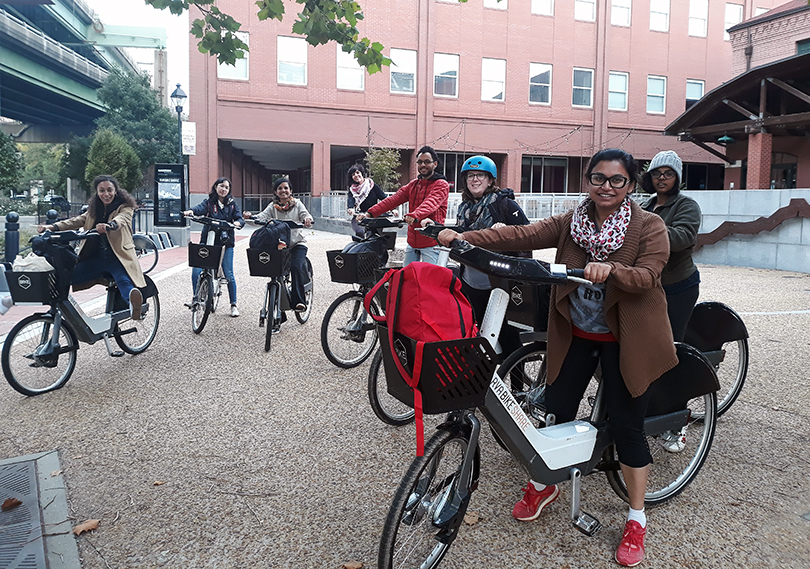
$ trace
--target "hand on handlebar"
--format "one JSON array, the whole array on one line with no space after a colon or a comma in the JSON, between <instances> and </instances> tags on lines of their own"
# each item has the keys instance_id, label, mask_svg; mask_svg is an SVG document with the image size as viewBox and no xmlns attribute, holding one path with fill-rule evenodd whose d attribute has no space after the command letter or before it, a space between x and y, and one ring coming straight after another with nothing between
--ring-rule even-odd
<instances>
[{"instance_id":1,"label":"hand on handlebar","mask_svg":"<svg viewBox=\"0 0 810 569\"><path fill-rule=\"evenodd\" d=\"M303 224L305 228L309 228L312 226L313 220L312 218L306 218L303 222Z\"/></svg>"},{"instance_id":2,"label":"hand on handlebar","mask_svg":"<svg viewBox=\"0 0 810 569\"><path fill-rule=\"evenodd\" d=\"M437 240L441 246L449 247L454 240L463 240L463 235L451 229L444 229L438 234Z\"/></svg>"},{"instance_id":3,"label":"hand on handlebar","mask_svg":"<svg viewBox=\"0 0 810 569\"><path fill-rule=\"evenodd\" d=\"M359 222L369 217L370 217L368 213L362 212L358 214L357 214L355 219Z\"/></svg>"},{"instance_id":4,"label":"hand on handlebar","mask_svg":"<svg viewBox=\"0 0 810 569\"><path fill-rule=\"evenodd\" d=\"M411 225L417 221L417 219L413 216L409 214L405 214L404 216L404 220L406 224Z\"/></svg>"},{"instance_id":5,"label":"hand on handlebar","mask_svg":"<svg viewBox=\"0 0 810 569\"><path fill-rule=\"evenodd\" d=\"M37 225L37 232L41 234L42 233L46 231L55 231L56 229L57 228L53 225L44 224L40 225Z\"/></svg>"},{"instance_id":6,"label":"hand on handlebar","mask_svg":"<svg viewBox=\"0 0 810 569\"><path fill-rule=\"evenodd\" d=\"M599 284L605 282L610 274L612 267L610 264L597 262L593 262L587 264L584 270L584 278L595 284Z\"/></svg>"}]
</instances>

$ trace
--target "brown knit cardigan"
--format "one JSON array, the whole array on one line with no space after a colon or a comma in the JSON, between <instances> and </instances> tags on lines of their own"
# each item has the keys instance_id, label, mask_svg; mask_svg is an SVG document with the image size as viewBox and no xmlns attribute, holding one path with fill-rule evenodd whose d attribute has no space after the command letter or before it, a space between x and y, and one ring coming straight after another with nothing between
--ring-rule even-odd
<instances>
[{"instance_id":1,"label":"brown knit cardigan","mask_svg":"<svg viewBox=\"0 0 810 569\"><path fill-rule=\"evenodd\" d=\"M651 383L678 363L667 313L666 297L659 278L669 256L669 241L666 227L662 219L631 202L631 218L622 247L611 254L606 262L613 267L606 283L605 317L607 325L620 344L620 369L626 385L633 398L643 394ZM589 259L587 253L573 241L570 232L573 210L526 226L512 226L468 232L462 235L469 243L491 250L529 250L557 247L556 262L571 268L584 268ZM576 282L552 287L548 347L548 384L556 380L572 339L572 328L568 295L577 287ZM593 205L590 213L593 220Z\"/></svg>"}]
</instances>

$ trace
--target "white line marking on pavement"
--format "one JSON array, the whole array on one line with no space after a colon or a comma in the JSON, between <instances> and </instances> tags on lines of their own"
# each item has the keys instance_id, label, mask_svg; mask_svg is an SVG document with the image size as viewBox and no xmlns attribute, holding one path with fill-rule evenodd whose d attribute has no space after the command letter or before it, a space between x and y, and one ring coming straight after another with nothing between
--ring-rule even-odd
<instances>
[{"instance_id":1,"label":"white line marking on pavement","mask_svg":"<svg viewBox=\"0 0 810 569\"><path fill-rule=\"evenodd\" d=\"M738 314L742 316L765 315L771 316L772 315L783 315L806 314L810 314L810 310L797 310L795 311L786 311L764 312L739 312Z\"/></svg>"}]
</instances>

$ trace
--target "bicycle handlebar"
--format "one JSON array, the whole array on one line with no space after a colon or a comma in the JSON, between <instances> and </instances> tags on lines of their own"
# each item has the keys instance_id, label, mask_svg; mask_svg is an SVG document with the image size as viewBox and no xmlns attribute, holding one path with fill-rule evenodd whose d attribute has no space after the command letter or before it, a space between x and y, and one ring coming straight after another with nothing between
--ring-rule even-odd
<instances>
[{"instance_id":1,"label":"bicycle handlebar","mask_svg":"<svg viewBox=\"0 0 810 569\"><path fill-rule=\"evenodd\" d=\"M191 221L205 225L211 227L225 228L232 229L239 229L232 223L227 221L204 216L195 216L187 216Z\"/></svg>"},{"instance_id":2,"label":"bicycle handlebar","mask_svg":"<svg viewBox=\"0 0 810 569\"><path fill-rule=\"evenodd\" d=\"M403 227L405 225L405 221L401 219L396 220L386 217L367 217L359 222L359 224L370 229L399 228Z\"/></svg>"},{"instance_id":3,"label":"bicycle handlebar","mask_svg":"<svg viewBox=\"0 0 810 569\"><path fill-rule=\"evenodd\" d=\"M264 220L256 220L251 218L246 220L246 221L255 225L265 226L274 221L283 223L287 224L291 228L302 229L307 227L293 220L282 220L278 219ZM315 224L314 219L311 225Z\"/></svg>"}]
</instances>

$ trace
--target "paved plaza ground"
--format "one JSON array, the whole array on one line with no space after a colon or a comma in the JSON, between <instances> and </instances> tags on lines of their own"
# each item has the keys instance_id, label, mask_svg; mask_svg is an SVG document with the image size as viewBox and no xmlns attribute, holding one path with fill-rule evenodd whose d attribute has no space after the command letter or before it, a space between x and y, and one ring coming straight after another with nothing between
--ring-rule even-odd
<instances>
[{"instance_id":1,"label":"paved plaza ground","mask_svg":"<svg viewBox=\"0 0 810 569\"><path fill-rule=\"evenodd\" d=\"M191 296L190 271L185 265L185 248L166 252L156 277L161 303L161 324L155 343L143 355L109 358L102 343L80 346L75 374L62 390L32 398L23 397L4 383L0 386L0 460L57 449L65 483L71 524L99 518L99 528L76 538L83 569L159 568L291 568L336 569L353 560L373 569L383 522L395 489L415 450L414 426L396 428L380 423L369 407L366 392L367 363L351 371L334 368L322 353L319 336L322 317L330 302L350 286L330 282L325 251L344 246L348 237L308 230L309 254L316 275L314 308L309 322L301 326L291 317L265 354L258 316L265 280L248 276L244 239L237 246L235 261L241 318L216 313L199 336L191 331L189 311L183 305ZM713 448L698 478L682 495L648 513L647 557L642 568L810 567L810 409L810 274L730 267L701 266L701 300L718 300L733 306L743 317L751 334L749 378L739 399L718 424ZM483 428L482 477L469 509L481 517L475 525L465 526L440 567L447 569L599 568L616 566L612 559L627 509L600 474L583 480L583 508L600 519L605 528L592 539L581 534L568 523L569 487L564 483L560 499L532 523L516 523L509 514L527 477ZM3 320L20 318L16 307Z\"/></svg>"}]
</instances>

